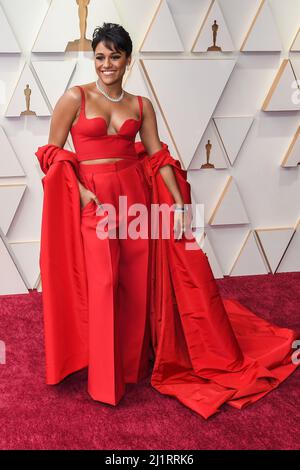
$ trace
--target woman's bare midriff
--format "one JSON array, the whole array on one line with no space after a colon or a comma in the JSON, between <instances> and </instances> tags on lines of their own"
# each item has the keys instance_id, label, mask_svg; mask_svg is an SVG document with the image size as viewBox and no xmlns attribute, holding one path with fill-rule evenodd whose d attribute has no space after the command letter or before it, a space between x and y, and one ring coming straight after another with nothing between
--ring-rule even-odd
<instances>
[{"instance_id":1,"label":"woman's bare midriff","mask_svg":"<svg viewBox=\"0 0 300 470\"><path fill-rule=\"evenodd\" d=\"M79 163L84 164L102 163L109 163L113 162L117 160L121 160L125 158L120 158L114 157L112 158L98 159L92 160L82 161Z\"/></svg>"}]
</instances>

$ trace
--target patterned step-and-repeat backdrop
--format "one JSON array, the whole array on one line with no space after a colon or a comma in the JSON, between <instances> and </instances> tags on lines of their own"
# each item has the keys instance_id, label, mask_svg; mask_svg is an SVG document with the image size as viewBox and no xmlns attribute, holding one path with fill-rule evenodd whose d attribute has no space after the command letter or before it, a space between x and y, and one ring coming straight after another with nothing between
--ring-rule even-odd
<instances>
[{"instance_id":1,"label":"patterned step-and-repeat backdrop","mask_svg":"<svg viewBox=\"0 0 300 470\"><path fill-rule=\"evenodd\" d=\"M91 39L94 29L105 21L122 24L129 32L134 44L133 59L122 84L128 92L150 97L156 112L160 138L167 143L172 154L188 172L188 178L192 188L195 233L200 246L207 253L215 277L300 271L300 0L0 0L0 290L0 294L26 293L33 288L41 289L39 268L40 230L43 193L41 180L43 176L34 153L38 147L47 143L52 110L59 97L71 86L88 83L96 79ZM74 150L70 135L64 148Z\"/></svg>"}]
</instances>

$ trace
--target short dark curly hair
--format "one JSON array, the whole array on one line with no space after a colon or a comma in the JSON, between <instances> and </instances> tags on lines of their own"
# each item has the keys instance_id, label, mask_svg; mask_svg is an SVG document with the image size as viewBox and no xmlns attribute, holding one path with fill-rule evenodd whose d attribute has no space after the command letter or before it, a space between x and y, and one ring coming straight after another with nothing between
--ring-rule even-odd
<instances>
[{"instance_id":1,"label":"short dark curly hair","mask_svg":"<svg viewBox=\"0 0 300 470\"><path fill-rule=\"evenodd\" d=\"M111 46L113 44L118 52L125 51L127 57L131 56L132 50L132 41L128 32L121 25L114 23L109 23L103 22L103 25L100 27L96 27L93 33L92 46L94 53L98 43L102 41L107 48L113 50Z\"/></svg>"}]
</instances>

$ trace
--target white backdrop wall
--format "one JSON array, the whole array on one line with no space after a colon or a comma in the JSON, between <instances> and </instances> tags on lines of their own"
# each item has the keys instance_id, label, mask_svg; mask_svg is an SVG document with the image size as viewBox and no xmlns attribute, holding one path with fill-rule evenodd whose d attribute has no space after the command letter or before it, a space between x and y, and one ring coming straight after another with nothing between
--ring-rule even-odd
<instances>
[{"instance_id":1,"label":"white backdrop wall","mask_svg":"<svg viewBox=\"0 0 300 470\"><path fill-rule=\"evenodd\" d=\"M188 172L194 205L203 210L204 225L194 210L194 224L199 244L207 254L216 277L296 271L300 271L300 142L299 128L300 104L300 0L89 0L86 35L89 40L94 29L105 21L120 23L130 32L134 48L132 65L124 81L124 88L132 93L150 97L155 108L161 140L168 144L171 152ZM76 0L0 0L0 249L0 294L26 293L32 288L41 289L39 273L39 243L43 192L41 181L42 174L35 153L37 147L47 143L51 113L58 98L68 87L96 80L92 52L65 52L67 43L80 37ZM215 18L219 27L216 43L223 51L206 51L213 42L211 26ZM36 114L21 116L26 107L24 92L27 82L31 90L30 108ZM210 158L213 168L200 168L207 161L206 145L209 139L212 144ZM71 136L64 147L73 150Z\"/></svg>"}]
</instances>

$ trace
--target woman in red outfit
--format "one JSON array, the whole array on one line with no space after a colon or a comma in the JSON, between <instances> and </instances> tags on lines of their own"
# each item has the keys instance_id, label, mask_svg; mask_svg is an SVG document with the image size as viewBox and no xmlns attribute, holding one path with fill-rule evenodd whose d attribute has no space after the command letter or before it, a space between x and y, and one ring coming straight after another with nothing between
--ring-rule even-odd
<instances>
[{"instance_id":1,"label":"woman in red outfit","mask_svg":"<svg viewBox=\"0 0 300 470\"><path fill-rule=\"evenodd\" d=\"M72 87L60 98L53 112L48 143L63 147L70 130L80 167L78 183L81 203L81 231L83 240L88 283L89 321L89 356L88 391L94 399L116 405L123 395L126 382L135 382L149 373L149 358L148 285L150 273L149 238L139 239L112 237L101 239L96 235L96 228L99 223L101 203L110 204L116 209L114 220L110 216L109 227L119 229L122 221L118 206L120 195L126 195L128 208L131 204L142 203L150 210L150 193L134 144L135 135L139 132L148 153L152 154L162 147L158 136L154 109L149 98L131 95L122 89L122 81L126 67L130 66L132 46L130 36L121 26L108 24L95 30L92 44L98 81L82 86ZM183 201L171 166L165 166L162 175L179 208L183 206ZM181 224L183 212L178 210L177 225ZM132 216L125 222L130 223Z\"/></svg>"},{"instance_id":2,"label":"woman in red outfit","mask_svg":"<svg viewBox=\"0 0 300 470\"><path fill-rule=\"evenodd\" d=\"M113 405L118 404L125 392L125 383L135 383L149 374L152 364L151 385L161 393L173 396L205 418L217 412L223 403L239 408L254 402L279 385L298 366L291 360L296 332L266 322L235 300L221 298L206 255L200 248L188 250L183 242L190 228L184 209L192 202L185 172L159 139L155 113L150 99L125 92L122 87L123 74L131 61L132 43L129 35L120 25L105 23L95 30L92 44L98 78L96 82L70 88L58 101L53 113L48 144L39 148L36 154L43 170L47 175L43 178L44 200L40 259L44 306L47 384L57 383L70 373L88 365L88 391L93 399ZM165 202L175 210L170 219L173 232L166 241L161 235L154 241L151 237L151 205ZM148 210L141 223L148 228L146 236L130 237L126 231L136 214L121 210L120 201L124 197L128 208L139 204ZM62 149L70 131L76 153ZM54 236L52 222L61 228L59 243ZM142 142L134 143L138 131ZM80 210L77 214L77 200Z\"/></svg>"}]
</instances>

